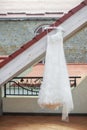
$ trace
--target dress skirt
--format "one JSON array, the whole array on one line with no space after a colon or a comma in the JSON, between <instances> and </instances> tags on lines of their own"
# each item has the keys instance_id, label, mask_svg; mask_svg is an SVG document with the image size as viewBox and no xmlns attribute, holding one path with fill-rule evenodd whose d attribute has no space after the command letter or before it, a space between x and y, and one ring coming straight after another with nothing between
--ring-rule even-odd
<instances>
[{"instance_id":1,"label":"dress skirt","mask_svg":"<svg viewBox=\"0 0 87 130\"><path fill-rule=\"evenodd\" d=\"M63 29L60 27L54 31L54 34L47 34L47 45L45 61L45 66L44 70L43 81L40 88L38 102L39 105L44 108L54 109L56 110L60 107L62 107L62 120L66 120L67 116L68 118L68 114L73 108L73 103L71 91L69 79L67 68L64 52L63 45Z\"/></svg>"}]
</instances>

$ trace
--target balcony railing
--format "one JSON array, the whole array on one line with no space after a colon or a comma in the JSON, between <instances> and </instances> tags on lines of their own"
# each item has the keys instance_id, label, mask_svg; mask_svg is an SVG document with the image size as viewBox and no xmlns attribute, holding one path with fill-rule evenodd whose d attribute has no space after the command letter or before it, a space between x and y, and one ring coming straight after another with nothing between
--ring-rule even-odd
<instances>
[{"instance_id":1,"label":"balcony railing","mask_svg":"<svg viewBox=\"0 0 87 130\"><path fill-rule=\"evenodd\" d=\"M42 83L42 79L44 78L41 77L14 77L12 80L7 82L4 86L4 97L11 96L38 96L39 91L41 83ZM71 76L73 77L69 77L70 81L71 88L72 87L76 87L77 85L77 79L82 77L78 76Z\"/></svg>"}]
</instances>

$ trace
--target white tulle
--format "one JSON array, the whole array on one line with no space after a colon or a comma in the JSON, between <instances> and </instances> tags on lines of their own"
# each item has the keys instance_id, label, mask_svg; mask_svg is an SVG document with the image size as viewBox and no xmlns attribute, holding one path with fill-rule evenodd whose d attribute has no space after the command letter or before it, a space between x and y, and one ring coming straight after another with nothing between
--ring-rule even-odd
<instances>
[{"instance_id":1,"label":"white tulle","mask_svg":"<svg viewBox=\"0 0 87 130\"><path fill-rule=\"evenodd\" d=\"M45 104L49 106L49 104L53 105L58 104L54 109L58 109L61 105L62 107L62 120L66 120L68 116L68 114L73 108L73 103L71 91L70 87L69 78L67 70L66 62L64 54L63 45L63 32L62 28L57 28L59 29L56 29L54 34L48 34L47 39L47 46L45 62L45 67L44 72L42 85L41 85L39 94L38 103L41 107L45 107Z\"/></svg>"}]
</instances>

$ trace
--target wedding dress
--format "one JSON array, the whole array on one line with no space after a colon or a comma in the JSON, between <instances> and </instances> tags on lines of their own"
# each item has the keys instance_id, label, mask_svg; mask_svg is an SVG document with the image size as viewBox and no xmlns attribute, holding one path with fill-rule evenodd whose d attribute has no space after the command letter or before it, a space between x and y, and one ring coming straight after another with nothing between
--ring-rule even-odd
<instances>
[{"instance_id":1,"label":"wedding dress","mask_svg":"<svg viewBox=\"0 0 87 130\"><path fill-rule=\"evenodd\" d=\"M60 107L62 107L62 120L66 120L68 116L68 114L73 108L73 103L72 96L71 92L69 78L66 63L64 52L63 45L63 31L62 27L58 27L54 32L55 32L54 34L50 34L50 32L47 36L47 45L45 61L45 65L43 79L42 85L41 85L39 93L38 103L41 107L46 108L51 108L56 110L57 109Z\"/></svg>"}]
</instances>

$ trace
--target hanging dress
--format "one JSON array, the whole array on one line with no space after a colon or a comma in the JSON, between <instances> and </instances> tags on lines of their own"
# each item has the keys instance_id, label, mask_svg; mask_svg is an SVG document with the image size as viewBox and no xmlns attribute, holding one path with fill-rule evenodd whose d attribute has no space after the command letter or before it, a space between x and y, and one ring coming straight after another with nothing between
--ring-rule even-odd
<instances>
[{"instance_id":1,"label":"hanging dress","mask_svg":"<svg viewBox=\"0 0 87 130\"><path fill-rule=\"evenodd\" d=\"M47 36L47 45L45 61L45 66L44 70L43 81L40 88L38 102L39 105L44 108L55 109L55 110L59 108L60 107L62 107L62 120L66 120L68 116L68 114L73 108L73 103L72 96L71 92L69 78L66 63L64 52L63 45L63 31L62 27L58 27L54 32L55 32L54 34L50 34L50 32Z\"/></svg>"}]
</instances>

